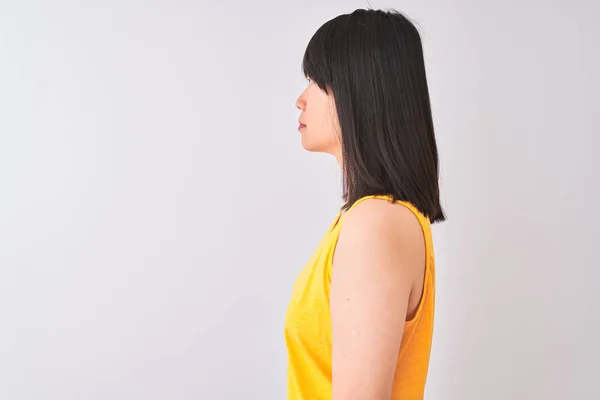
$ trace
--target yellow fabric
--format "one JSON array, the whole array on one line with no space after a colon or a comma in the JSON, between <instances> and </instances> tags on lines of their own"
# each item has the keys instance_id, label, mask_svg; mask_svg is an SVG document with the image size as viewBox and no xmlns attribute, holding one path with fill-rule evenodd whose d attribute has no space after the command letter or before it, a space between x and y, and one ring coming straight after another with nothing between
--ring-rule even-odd
<instances>
[{"instance_id":1,"label":"yellow fabric","mask_svg":"<svg viewBox=\"0 0 600 400\"><path fill-rule=\"evenodd\" d=\"M349 210L342 216L340 212L324 236L309 261L296 280L286 315L285 326L285 336L288 355L288 400L330 400L332 395L332 353L331 321L329 305L332 264L334 251L345 216L360 202L370 198L377 198L391 200L390 196L366 196L355 202ZM419 219L424 233L427 256L423 294L416 313L405 325L394 381L391 400L422 400L428 370L433 328L435 285L434 257L430 221L409 203L397 201L411 210Z\"/></svg>"}]
</instances>

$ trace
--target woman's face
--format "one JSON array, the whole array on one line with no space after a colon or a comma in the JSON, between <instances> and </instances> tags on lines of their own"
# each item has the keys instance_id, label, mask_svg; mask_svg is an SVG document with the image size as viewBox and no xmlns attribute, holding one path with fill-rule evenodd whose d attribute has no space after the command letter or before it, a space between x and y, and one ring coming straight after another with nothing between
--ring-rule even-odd
<instances>
[{"instance_id":1,"label":"woman's face","mask_svg":"<svg viewBox=\"0 0 600 400\"><path fill-rule=\"evenodd\" d=\"M299 117L299 121L300 125L299 130L302 136L302 145L306 150L314 152L323 152L331 154L338 158L341 150L341 133L334 98L323 91L313 82L309 80L307 88L301 93L296 102L296 107L302 111Z\"/></svg>"}]
</instances>

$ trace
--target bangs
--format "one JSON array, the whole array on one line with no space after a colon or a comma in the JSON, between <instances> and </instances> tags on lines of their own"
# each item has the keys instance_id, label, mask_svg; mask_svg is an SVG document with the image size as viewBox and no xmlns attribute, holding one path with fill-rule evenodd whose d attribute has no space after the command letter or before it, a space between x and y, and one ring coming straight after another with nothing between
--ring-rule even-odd
<instances>
[{"instance_id":1,"label":"bangs","mask_svg":"<svg viewBox=\"0 0 600 400\"><path fill-rule=\"evenodd\" d=\"M302 72L306 78L309 78L317 84L321 90L329 93L328 89L332 84L332 58L335 57L335 44L334 39L336 35L334 33L336 25L339 25L339 19L346 16L342 15L327 22L318 29L310 40L305 51L302 62Z\"/></svg>"}]
</instances>

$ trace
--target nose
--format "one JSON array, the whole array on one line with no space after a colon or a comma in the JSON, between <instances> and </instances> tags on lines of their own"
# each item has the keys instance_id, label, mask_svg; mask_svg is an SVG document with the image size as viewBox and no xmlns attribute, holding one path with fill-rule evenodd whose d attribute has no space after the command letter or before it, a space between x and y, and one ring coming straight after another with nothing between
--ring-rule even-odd
<instances>
[{"instance_id":1,"label":"nose","mask_svg":"<svg viewBox=\"0 0 600 400\"><path fill-rule=\"evenodd\" d=\"M305 93L306 92L302 92L302 94L297 98L296 102L296 106L299 110L304 111L306 107L306 101L304 97Z\"/></svg>"}]
</instances>

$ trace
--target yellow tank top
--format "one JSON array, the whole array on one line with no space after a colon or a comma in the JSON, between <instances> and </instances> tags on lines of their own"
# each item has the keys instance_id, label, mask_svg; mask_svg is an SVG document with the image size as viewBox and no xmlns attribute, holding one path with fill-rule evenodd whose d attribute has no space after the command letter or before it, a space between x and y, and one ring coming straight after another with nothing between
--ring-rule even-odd
<instances>
[{"instance_id":1,"label":"yellow tank top","mask_svg":"<svg viewBox=\"0 0 600 400\"><path fill-rule=\"evenodd\" d=\"M377 198L391 200L390 196L378 196L364 196L355 202L343 216L340 212L326 233L307 264L300 273L294 285L285 320L285 336L288 355L288 400L330 400L332 395L332 354L331 319L329 305L329 300L333 255L344 218L359 203L370 198ZM429 362L433 328L435 285L434 256L430 221L411 204L406 202L396 201L410 209L420 221L424 234L427 253L423 294L416 312L412 319L405 324L392 391L391 400L418 400L423 398Z\"/></svg>"}]
</instances>

